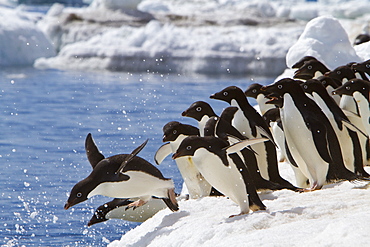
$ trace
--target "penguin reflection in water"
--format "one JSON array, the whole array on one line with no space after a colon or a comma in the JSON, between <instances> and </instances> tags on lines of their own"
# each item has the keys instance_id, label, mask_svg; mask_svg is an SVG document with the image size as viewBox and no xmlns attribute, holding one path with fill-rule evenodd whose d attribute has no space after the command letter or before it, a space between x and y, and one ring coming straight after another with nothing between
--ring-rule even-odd
<instances>
[{"instance_id":1,"label":"penguin reflection in water","mask_svg":"<svg viewBox=\"0 0 370 247\"><path fill-rule=\"evenodd\" d=\"M257 143L263 142L267 140L266 138L260 138L240 141L230 146L227 142L219 138L212 136L201 137L197 136L189 136L183 140L173 157L175 159L182 157L188 157L189 162L193 162L198 169L209 183L216 189L239 205L241 211L239 215L247 214L251 208L252 211L265 210L265 206L260 199L257 193L251 177L245 164L236 152L238 152L248 146ZM231 217L238 215L232 215Z\"/></svg>"},{"instance_id":2,"label":"penguin reflection in water","mask_svg":"<svg viewBox=\"0 0 370 247\"><path fill-rule=\"evenodd\" d=\"M158 169L148 162L136 155L146 146L147 140L130 154L122 154L116 155L106 158L100 153L93 140L91 134L88 134L85 144L86 153L93 170L88 177L79 182L73 187L67 202L63 208L67 209L95 195L101 195L116 198L139 198L138 200L128 204L127 207L138 207L144 205L153 197L162 199L167 206L173 211L178 211L178 206L174 190L174 184L172 180L164 177Z\"/></svg>"}]
</instances>

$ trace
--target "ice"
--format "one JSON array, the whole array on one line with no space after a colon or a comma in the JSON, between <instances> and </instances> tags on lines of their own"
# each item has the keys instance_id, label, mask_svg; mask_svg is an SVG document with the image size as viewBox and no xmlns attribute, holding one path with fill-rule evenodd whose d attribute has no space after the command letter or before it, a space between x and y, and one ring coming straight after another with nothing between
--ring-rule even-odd
<instances>
[{"instance_id":1,"label":"ice","mask_svg":"<svg viewBox=\"0 0 370 247\"><path fill-rule=\"evenodd\" d=\"M44 33L38 28L34 22L33 16L25 12L19 11L15 9L0 7L0 42L1 46L0 57L0 66L28 65L32 65L35 59L41 57L48 57L55 56L56 54L53 46Z\"/></svg>"}]
</instances>

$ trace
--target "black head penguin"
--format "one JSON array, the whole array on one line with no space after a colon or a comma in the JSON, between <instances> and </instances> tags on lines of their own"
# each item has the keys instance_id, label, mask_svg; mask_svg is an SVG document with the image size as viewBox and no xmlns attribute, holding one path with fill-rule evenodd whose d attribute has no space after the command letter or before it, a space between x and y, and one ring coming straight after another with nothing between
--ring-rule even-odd
<instances>
[{"instance_id":1,"label":"black head penguin","mask_svg":"<svg viewBox=\"0 0 370 247\"><path fill-rule=\"evenodd\" d=\"M362 34L357 35L354 41L353 45L356 46L354 45L359 45L363 43L365 43L369 41L370 41L370 35L365 33L360 33Z\"/></svg>"},{"instance_id":2,"label":"black head penguin","mask_svg":"<svg viewBox=\"0 0 370 247\"><path fill-rule=\"evenodd\" d=\"M280 97L283 101L283 107L280 108L280 113L287 145L297 165L302 172L309 180L311 189L320 189L326 182L337 181L338 179L355 180L360 178L345 167L343 161L339 142L335 132L326 116L315 102L307 96L301 87L300 82L289 78L285 78L261 89L267 91L271 97Z\"/></svg>"},{"instance_id":3,"label":"black head penguin","mask_svg":"<svg viewBox=\"0 0 370 247\"><path fill-rule=\"evenodd\" d=\"M270 130L263 118L249 103L243 91L239 88L235 86L230 86L210 96L210 98L224 101L228 103L232 106L238 107L239 110L235 113L232 124L241 134L250 139L264 137L268 138L270 141L254 145L253 150L258 153L257 159L259 170L263 178L282 185L291 186L291 184L280 176L278 169L277 155L274 141Z\"/></svg>"},{"instance_id":4,"label":"black head penguin","mask_svg":"<svg viewBox=\"0 0 370 247\"><path fill-rule=\"evenodd\" d=\"M365 80L369 80L365 74L370 75L370 60L366 60L366 61L359 63L352 63L351 66L352 69L355 73L357 78ZM358 76L357 75L358 72L360 75L360 77Z\"/></svg>"},{"instance_id":5,"label":"black head penguin","mask_svg":"<svg viewBox=\"0 0 370 247\"><path fill-rule=\"evenodd\" d=\"M181 143L186 137L191 136L199 136L199 131L196 127L175 121L168 122L163 128L164 135L163 136L163 141L168 143L161 146L157 151L154 158L157 164L160 164L169 154L174 153L178 148ZM195 199L210 195L212 191L212 187L202 175L196 167L185 158L180 158L175 160L178 168L183 179L188 192L191 199Z\"/></svg>"},{"instance_id":6,"label":"black head penguin","mask_svg":"<svg viewBox=\"0 0 370 247\"><path fill-rule=\"evenodd\" d=\"M152 198L149 202L142 206L137 208L128 206L135 201L128 199L120 199L116 198L100 206L95 210L94 214L88 223L88 227L98 223L104 222L111 219L118 219L135 222L143 222L155 215L156 213L165 208L166 208L166 204L161 199Z\"/></svg>"},{"instance_id":7,"label":"black head penguin","mask_svg":"<svg viewBox=\"0 0 370 247\"><path fill-rule=\"evenodd\" d=\"M210 117L217 116L210 105L207 103L203 101L197 101L192 104L189 108L182 112L182 116L189 117L196 119L198 122L200 134L200 136L204 136L204 127L207 121Z\"/></svg>"},{"instance_id":8,"label":"black head penguin","mask_svg":"<svg viewBox=\"0 0 370 247\"><path fill-rule=\"evenodd\" d=\"M364 169L363 156L359 139L357 132L362 132L357 127L352 124L339 106L335 102L325 89L323 85L317 80L312 79L305 82L302 86L304 90L307 94L311 95L313 99L316 103L321 109L324 113L330 122L338 138L343 156L343 160L345 165L347 169L360 175L365 177L369 176ZM358 133L363 135L365 133Z\"/></svg>"},{"instance_id":9,"label":"black head penguin","mask_svg":"<svg viewBox=\"0 0 370 247\"><path fill-rule=\"evenodd\" d=\"M311 56L304 56L304 57L299 60L299 61L294 64L293 64L291 68L293 69L297 69L301 68L304 64L306 62L311 60L315 60L318 61L315 57Z\"/></svg>"},{"instance_id":10,"label":"black head penguin","mask_svg":"<svg viewBox=\"0 0 370 247\"><path fill-rule=\"evenodd\" d=\"M337 105L341 104L340 103L341 97L338 95L333 95L332 92L338 87L342 85L336 80L330 77L326 76L319 76L321 77L316 78L324 87L330 96L333 98Z\"/></svg>"},{"instance_id":11,"label":"black head penguin","mask_svg":"<svg viewBox=\"0 0 370 247\"><path fill-rule=\"evenodd\" d=\"M344 84L333 92L335 94L352 96L354 99L356 103L358 109L359 117L361 118L363 125L366 130L368 135L370 135L370 82L368 81L363 80L359 79L352 79Z\"/></svg>"},{"instance_id":12,"label":"black head penguin","mask_svg":"<svg viewBox=\"0 0 370 247\"><path fill-rule=\"evenodd\" d=\"M253 83L255 84L251 84L244 92L244 93L246 97L250 97L256 99L257 102L259 107L259 113L262 115L266 113L269 109L274 108L274 106L270 104L266 104L267 99L268 100L265 96L263 91L260 90L262 86L262 85L258 83Z\"/></svg>"},{"instance_id":13,"label":"black head penguin","mask_svg":"<svg viewBox=\"0 0 370 247\"><path fill-rule=\"evenodd\" d=\"M164 177L158 169L148 162L136 155L144 148L147 141L145 142L129 154L120 154L105 158L101 155L95 153L99 152L90 134L86 137L86 147L90 147L86 151L88 158L94 162L93 166L93 170L88 177L77 183L72 189L70 195L64 208L67 209L95 195L101 195L116 198L132 198L136 197L140 199L129 205L134 207L144 205L152 196L161 198L172 211L178 210L178 206L175 195L173 181ZM99 157L104 158L97 163Z\"/></svg>"},{"instance_id":14,"label":"black head penguin","mask_svg":"<svg viewBox=\"0 0 370 247\"><path fill-rule=\"evenodd\" d=\"M327 72L323 75L333 78L335 80L340 82L339 86L351 79L357 78L354 72L350 66L345 65L337 67L333 70Z\"/></svg>"},{"instance_id":15,"label":"black head penguin","mask_svg":"<svg viewBox=\"0 0 370 247\"><path fill-rule=\"evenodd\" d=\"M175 159L182 157L188 157L198 168L203 175L212 186L239 205L241 210L240 215L249 213L250 209L255 210L264 210L265 207L256 192L251 179L248 176L248 171L239 156L231 156L236 152L244 148L248 145L258 142L264 141L267 139L248 140L229 146L228 143L214 136L198 137L193 136L191 137L187 137L181 144L173 157Z\"/></svg>"},{"instance_id":16,"label":"black head penguin","mask_svg":"<svg viewBox=\"0 0 370 247\"><path fill-rule=\"evenodd\" d=\"M302 66L297 70L295 71L294 78L297 79L307 80L310 79L314 79L325 74L325 73L329 71L329 69L321 62L317 60L309 60L305 62L304 62Z\"/></svg>"}]
</instances>

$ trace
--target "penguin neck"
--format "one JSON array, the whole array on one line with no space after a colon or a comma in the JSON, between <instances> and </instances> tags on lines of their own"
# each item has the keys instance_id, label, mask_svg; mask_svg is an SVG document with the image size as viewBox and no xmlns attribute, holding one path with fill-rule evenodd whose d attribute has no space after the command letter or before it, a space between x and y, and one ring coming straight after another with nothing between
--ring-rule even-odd
<instances>
[{"instance_id":1,"label":"penguin neck","mask_svg":"<svg viewBox=\"0 0 370 247\"><path fill-rule=\"evenodd\" d=\"M200 135L202 137L204 137L204 128L206 124L206 123L210 118L210 116L206 115L204 115L201 119L198 124Z\"/></svg>"}]
</instances>

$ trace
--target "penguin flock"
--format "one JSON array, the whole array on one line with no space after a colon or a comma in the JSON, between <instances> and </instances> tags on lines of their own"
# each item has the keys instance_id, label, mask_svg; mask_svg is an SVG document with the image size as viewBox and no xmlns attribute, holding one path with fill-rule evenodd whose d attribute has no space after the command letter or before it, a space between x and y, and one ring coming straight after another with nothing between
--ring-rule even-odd
<instances>
[{"instance_id":1,"label":"penguin flock","mask_svg":"<svg viewBox=\"0 0 370 247\"><path fill-rule=\"evenodd\" d=\"M321 189L326 184L341 181L370 181L370 176L363 167L370 165L370 80L370 60L360 63L350 63L331 70L315 57L306 56L292 66L295 71L293 78L284 78L269 85L252 84L245 91L235 86L230 86L210 95L211 99L224 101L227 105L218 116L207 101L196 101L182 112L182 116L192 118L197 121L197 127L175 121L168 122L163 128L163 144L154 155L155 164L160 165L166 157L171 156L176 163L188 192L187 199L195 199L207 196L226 196L239 206L240 212L229 217L247 214L251 211L265 210L266 208L259 196L259 191L288 189L299 193ZM120 154L105 158L96 145L91 134L87 134L85 145L87 157L92 167L92 173L73 187L64 208L67 209L95 195L104 195L115 199L97 208L88 226L114 218L142 222L167 207L172 211L179 211L178 200L185 199L175 194L175 188L172 180L163 176L155 166L138 156L147 141L128 154ZM280 176L278 164L284 160L291 166L296 178L295 185ZM258 104L258 109L249 104L248 97L255 98Z\"/></svg>"}]
</instances>

